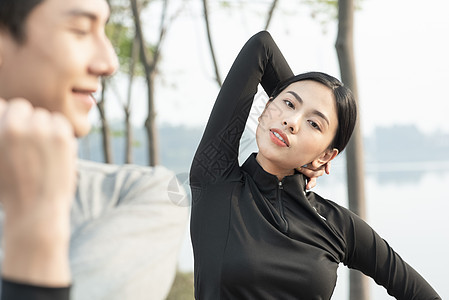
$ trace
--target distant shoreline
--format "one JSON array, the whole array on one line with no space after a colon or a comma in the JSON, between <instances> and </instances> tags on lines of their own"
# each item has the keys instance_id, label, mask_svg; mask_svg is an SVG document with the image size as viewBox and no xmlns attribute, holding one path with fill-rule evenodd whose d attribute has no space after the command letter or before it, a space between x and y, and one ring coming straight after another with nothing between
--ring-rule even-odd
<instances>
[{"instance_id":1,"label":"distant shoreline","mask_svg":"<svg viewBox=\"0 0 449 300\"><path fill-rule=\"evenodd\" d=\"M427 171L431 172L438 171L445 171L449 172L449 160L447 161L424 161L402 162L390 162L366 163L365 168L366 173L396 172L402 172Z\"/></svg>"}]
</instances>

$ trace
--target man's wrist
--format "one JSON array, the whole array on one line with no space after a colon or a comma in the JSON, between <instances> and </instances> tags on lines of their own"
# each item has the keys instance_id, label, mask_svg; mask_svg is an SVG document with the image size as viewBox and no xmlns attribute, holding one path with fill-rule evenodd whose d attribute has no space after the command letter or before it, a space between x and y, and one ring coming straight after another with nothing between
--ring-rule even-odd
<instances>
[{"instance_id":1,"label":"man's wrist","mask_svg":"<svg viewBox=\"0 0 449 300\"><path fill-rule=\"evenodd\" d=\"M70 235L70 218L69 209L61 206L49 208L41 207L35 210L21 211L6 211L3 232L4 241L3 239L4 256L2 268L2 275L11 280L33 284L48 286L67 286L70 282L70 272L68 258Z\"/></svg>"}]
</instances>

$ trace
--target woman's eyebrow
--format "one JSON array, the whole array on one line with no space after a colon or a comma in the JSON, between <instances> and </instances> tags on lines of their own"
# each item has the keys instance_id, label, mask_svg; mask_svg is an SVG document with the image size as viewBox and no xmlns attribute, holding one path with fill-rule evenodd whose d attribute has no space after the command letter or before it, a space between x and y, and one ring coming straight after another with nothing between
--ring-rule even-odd
<instances>
[{"instance_id":1,"label":"woman's eyebrow","mask_svg":"<svg viewBox=\"0 0 449 300\"><path fill-rule=\"evenodd\" d=\"M292 91L288 91L285 93L289 93L295 97L297 101L301 104L303 104L303 100L302 99L296 92Z\"/></svg>"},{"instance_id":2,"label":"woman's eyebrow","mask_svg":"<svg viewBox=\"0 0 449 300\"><path fill-rule=\"evenodd\" d=\"M314 114L323 119L328 123L328 125L330 124L328 118L321 112L317 110L314 110L313 113ZM288 91L285 93L288 93L294 96L295 99L301 104L303 104L303 100L302 99L296 92L292 91Z\"/></svg>"},{"instance_id":3,"label":"woman's eyebrow","mask_svg":"<svg viewBox=\"0 0 449 300\"><path fill-rule=\"evenodd\" d=\"M321 112L317 110L314 110L313 113L319 117L325 120L329 126L329 121L327 117Z\"/></svg>"}]
</instances>

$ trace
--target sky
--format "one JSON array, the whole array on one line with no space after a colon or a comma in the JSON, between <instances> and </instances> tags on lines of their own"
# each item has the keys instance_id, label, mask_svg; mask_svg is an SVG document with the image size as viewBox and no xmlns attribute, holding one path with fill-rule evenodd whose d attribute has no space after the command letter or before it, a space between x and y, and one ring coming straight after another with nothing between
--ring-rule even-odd
<instances>
[{"instance_id":1,"label":"sky","mask_svg":"<svg viewBox=\"0 0 449 300\"><path fill-rule=\"evenodd\" d=\"M367 136L378 126L413 124L425 132L443 131L449 133L449 123L447 119L449 97L447 91L449 71L449 19L447 15L449 0L431 0L424 2L416 0L362 0L361 9L355 13L354 42L362 131ZM203 127L206 123L218 90L206 37L201 0L188 0L182 11L171 24L164 44L159 76L156 83L157 123L193 127ZM280 0L269 30L295 73L300 73L313 70L325 72L340 78L337 56L334 45L337 35L337 22L326 15L318 15L312 19L310 6L289 0ZM224 78L238 52L249 37L264 28L266 15L271 0L245 1L252 4L238 4L243 1L231 1L231 8L225 9L211 0L209 5L211 29L221 76ZM133 87L133 123L140 127L146 116L146 91L142 79ZM142 14L148 41L154 40L159 26L159 8L157 4ZM117 101L113 101L107 112L112 119L121 119L122 115ZM178 10L185 1L177 0L171 2L171 14ZM92 115L93 120L99 120L95 110ZM118 75L115 82L121 82Z\"/></svg>"}]
</instances>

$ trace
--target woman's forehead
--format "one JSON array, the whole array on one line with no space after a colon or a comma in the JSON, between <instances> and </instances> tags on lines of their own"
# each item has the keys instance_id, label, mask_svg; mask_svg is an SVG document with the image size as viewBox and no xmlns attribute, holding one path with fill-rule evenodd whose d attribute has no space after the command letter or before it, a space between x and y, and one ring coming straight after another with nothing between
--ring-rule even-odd
<instances>
[{"instance_id":1,"label":"woman's forehead","mask_svg":"<svg viewBox=\"0 0 449 300\"><path fill-rule=\"evenodd\" d=\"M312 80L302 80L293 83L288 86L283 90L281 94L289 94L293 95L295 99L299 100L304 102L308 100L314 103L322 105L329 106L329 108L335 108L335 97L333 92L330 88L323 84Z\"/></svg>"}]
</instances>

